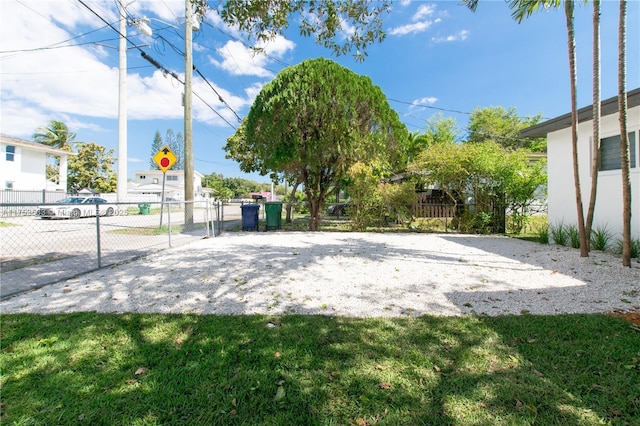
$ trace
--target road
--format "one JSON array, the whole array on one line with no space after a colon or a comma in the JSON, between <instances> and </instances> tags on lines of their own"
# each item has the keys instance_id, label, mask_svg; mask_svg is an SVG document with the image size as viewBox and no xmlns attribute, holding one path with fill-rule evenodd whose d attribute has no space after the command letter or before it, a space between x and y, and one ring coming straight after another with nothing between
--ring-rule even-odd
<instances>
[{"instance_id":1,"label":"road","mask_svg":"<svg viewBox=\"0 0 640 426\"><path fill-rule=\"evenodd\" d=\"M0 227L0 254L3 260L10 259L22 259L47 256L85 254L97 254L99 234L101 254L120 251L126 251L169 244L168 231L157 231L162 220L163 228L167 228L170 221L172 228L172 243L185 238L199 238L205 235L207 231L203 224L207 221L206 209L194 209L194 223L201 225L193 232L182 232L181 226L184 222L184 215L182 211L174 211L169 214L165 211L161 220L160 213L145 215L122 215L99 218L99 228L95 217L47 220L34 216L12 217L0 219L5 225ZM224 220L239 220L241 215L239 206L224 206Z\"/></svg>"},{"instance_id":2,"label":"road","mask_svg":"<svg viewBox=\"0 0 640 426\"><path fill-rule=\"evenodd\" d=\"M166 211L161 218L159 213L144 215L139 214L104 217L99 217L99 227L95 217L75 219L45 220L35 216L0 217L0 299L66 279L105 266L130 260L172 246L176 246L200 239L207 235L206 223L214 218L206 216L206 210L195 208L194 213L195 230L186 233L182 228L184 217L183 211L173 211L169 217ZM241 220L240 206L224 206L224 223ZM171 236L166 232L170 220L172 228ZM158 231L162 219L163 230Z\"/></svg>"}]
</instances>

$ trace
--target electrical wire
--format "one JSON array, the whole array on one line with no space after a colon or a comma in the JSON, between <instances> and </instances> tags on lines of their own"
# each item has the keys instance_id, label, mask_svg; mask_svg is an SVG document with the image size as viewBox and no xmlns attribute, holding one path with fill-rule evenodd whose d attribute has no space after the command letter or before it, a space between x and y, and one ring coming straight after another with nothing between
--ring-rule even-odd
<instances>
[{"instance_id":1,"label":"electrical wire","mask_svg":"<svg viewBox=\"0 0 640 426\"><path fill-rule=\"evenodd\" d=\"M427 108L445 112L457 113L458 114L471 115L471 112L468 112L456 110L437 107L430 105L421 104L413 102L410 102L398 100L391 98L386 98L390 101L403 104Z\"/></svg>"},{"instance_id":2,"label":"electrical wire","mask_svg":"<svg viewBox=\"0 0 640 426\"><path fill-rule=\"evenodd\" d=\"M12 50L0 51L0 54L11 53L22 53L38 51L52 50L57 49L87 45L92 44L99 44L105 42L110 42L118 39L106 39L104 40L94 41L74 44L57 46L57 44L45 47L41 47L29 49L24 49Z\"/></svg>"},{"instance_id":3,"label":"electrical wire","mask_svg":"<svg viewBox=\"0 0 640 426\"><path fill-rule=\"evenodd\" d=\"M219 101L223 104L235 115L239 122L243 121L242 120L235 110L227 103L216 89L200 71L194 64L193 69L204 81L214 92L218 97ZM176 46L164 37L161 35L157 36L171 46L173 50L180 54L182 56L184 56L184 52L182 51Z\"/></svg>"},{"instance_id":4,"label":"electrical wire","mask_svg":"<svg viewBox=\"0 0 640 426\"><path fill-rule=\"evenodd\" d=\"M121 34L119 30L109 23L101 16L92 9L82 0L77 1L99 18L102 21L115 31L135 48L140 52L142 57L164 73L172 76L177 81L183 85L185 85L184 81L181 80L176 73L166 68L141 49L141 48L134 43L125 35ZM217 115L226 123L234 129L237 129L217 111L210 105L197 93L192 90L192 93L199 99Z\"/></svg>"}]
</instances>

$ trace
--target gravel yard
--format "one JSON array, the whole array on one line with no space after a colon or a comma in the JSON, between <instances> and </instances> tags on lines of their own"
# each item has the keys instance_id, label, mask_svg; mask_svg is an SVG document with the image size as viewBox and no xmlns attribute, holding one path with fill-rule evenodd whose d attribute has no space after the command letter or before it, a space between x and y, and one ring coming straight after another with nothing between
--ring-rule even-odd
<instances>
[{"instance_id":1,"label":"gravel yard","mask_svg":"<svg viewBox=\"0 0 640 426\"><path fill-rule=\"evenodd\" d=\"M480 315L586 313L622 311L640 311L640 263L634 258L631 268L622 268L620 258L608 253L594 252L587 258L580 258L578 250L552 245L543 245L505 237L446 234L423 234L262 232L258 233L231 233L160 252L139 260L104 269L4 300L0 304L1 313L25 312L44 313L87 311L222 314L313 314L358 317L439 315L454 316L474 313Z\"/></svg>"}]
</instances>

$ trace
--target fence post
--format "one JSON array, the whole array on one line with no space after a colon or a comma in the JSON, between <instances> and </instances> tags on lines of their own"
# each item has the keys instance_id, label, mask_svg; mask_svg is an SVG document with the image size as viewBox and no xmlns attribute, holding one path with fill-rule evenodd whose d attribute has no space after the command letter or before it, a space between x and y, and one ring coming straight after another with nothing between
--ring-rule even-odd
<instances>
[{"instance_id":1,"label":"fence post","mask_svg":"<svg viewBox=\"0 0 640 426\"><path fill-rule=\"evenodd\" d=\"M167 215L168 229L168 240L169 248L171 248L172 247L171 242L171 214L170 216L171 208L171 204L169 203L164 203L165 207L166 205L168 209ZM162 213L162 204L161 206L161 215Z\"/></svg>"},{"instance_id":2,"label":"fence post","mask_svg":"<svg viewBox=\"0 0 640 426\"><path fill-rule=\"evenodd\" d=\"M97 254L98 268L101 268L101 251L100 230L100 219L99 204L95 203L96 213L96 228L97 240L96 238L97 244Z\"/></svg>"},{"instance_id":3,"label":"fence post","mask_svg":"<svg viewBox=\"0 0 640 426\"><path fill-rule=\"evenodd\" d=\"M213 224L211 220L211 214L210 208L211 210L211 204L208 198L206 199L205 200L205 213L206 233L206 237L211 237L212 233L210 231L210 225L213 226Z\"/></svg>"}]
</instances>

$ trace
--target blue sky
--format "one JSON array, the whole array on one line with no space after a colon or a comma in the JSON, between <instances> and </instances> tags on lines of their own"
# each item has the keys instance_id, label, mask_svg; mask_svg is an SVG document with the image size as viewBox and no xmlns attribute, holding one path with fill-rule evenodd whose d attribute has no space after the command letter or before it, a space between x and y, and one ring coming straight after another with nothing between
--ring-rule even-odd
<instances>
[{"instance_id":1,"label":"blue sky","mask_svg":"<svg viewBox=\"0 0 640 426\"><path fill-rule=\"evenodd\" d=\"M204 174L215 172L230 177L245 177L267 183L268 178L242 173L236 163L225 159L222 147L239 122L235 114L244 118L260 88L284 68L313 57L328 57L359 74L367 75L381 88L410 131L423 130L428 119L438 112L456 119L463 130L473 108L491 106L515 107L522 117L541 113L549 119L570 111L565 19L562 10L543 11L518 24L503 1L481 1L477 13L472 13L458 1L394 1L391 13L383 16L387 38L380 44L369 46L366 61L359 63L350 56L334 57L330 51L299 35L295 19L287 33L264 46L269 56L252 56L244 43L245 35L221 23L215 12L211 12L194 37L194 64L207 79L206 83L194 73L193 130L195 169ZM0 126L2 133L29 139L37 128L53 119L67 123L78 141L95 142L118 151L118 34L76 0L1 0L0 5ZM182 85L173 78L167 77L140 57L140 51L131 48L127 55L128 176L148 168L154 134L159 130L163 136L168 128L183 133ZM129 38L150 56L183 79L184 0L128 1L129 18L149 18L154 34L150 37L141 35L133 25L128 27ZM618 1L602 1L602 96L604 100L617 94L617 47ZM576 7L576 22L579 107L591 104L591 5ZM627 32L627 90L640 87L640 1L629 1ZM118 24L116 1L83 0L91 9L117 28Z\"/></svg>"}]
</instances>

